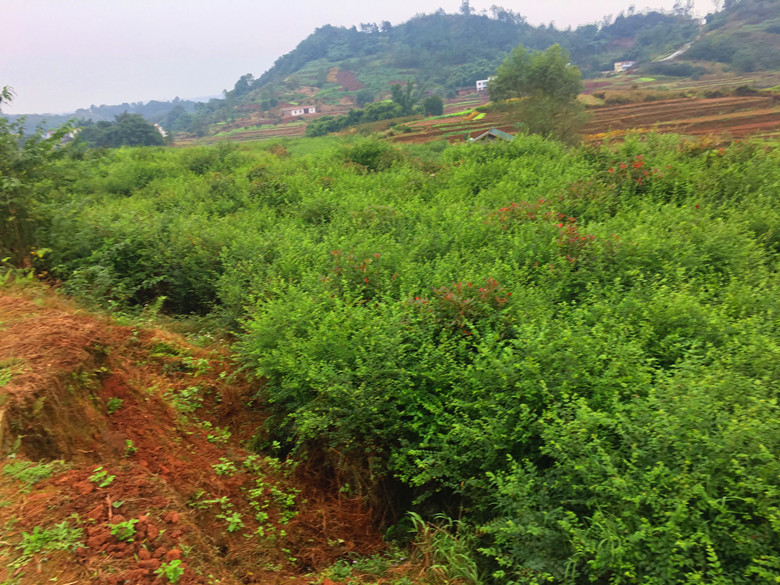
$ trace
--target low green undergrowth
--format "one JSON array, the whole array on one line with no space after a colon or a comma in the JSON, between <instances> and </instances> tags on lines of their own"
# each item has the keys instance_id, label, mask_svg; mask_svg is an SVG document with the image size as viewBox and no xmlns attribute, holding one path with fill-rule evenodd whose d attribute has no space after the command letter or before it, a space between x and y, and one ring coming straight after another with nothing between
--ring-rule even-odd
<instances>
[{"instance_id":1,"label":"low green undergrowth","mask_svg":"<svg viewBox=\"0 0 780 585\"><path fill-rule=\"evenodd\" d=\"M107 307L155 306L168 313L195 315L236 332L236 350L245 368L264 380L259 396L271 415L253 442L294 457L311 457L372 503L418 514L418 548L427 549L443 578L502 583L766 583L780 577L778 508L780 435L777 423L780 216L778 151L762 143L736 143L728 147L649 134L612 145L570 148L527 135L506 144L440 144L402 148L368 138L268 149L260 146L118 151L59 162L58 175L39 187L37 245L49 251L35 265L63 280L68 289ZM204 500L217 509L229 531L247 520L224 502ZM174 397L182 413L199 408L201 389L192 386ZM241 473L234 464L220 463L219 473ZM386 497L389 486L399 487L395 499Z\"/></svg>"}]
</instances>

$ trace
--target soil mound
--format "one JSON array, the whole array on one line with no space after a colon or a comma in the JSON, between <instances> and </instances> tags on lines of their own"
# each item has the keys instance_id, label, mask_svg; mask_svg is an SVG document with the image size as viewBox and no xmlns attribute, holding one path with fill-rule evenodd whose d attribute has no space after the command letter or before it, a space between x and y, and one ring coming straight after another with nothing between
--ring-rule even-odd
<instances>
[{"instance_id":1,"label":"soil mound","mask_svg":"<svg viewBox=\"0 0 780 585\"><path fill-rule=\"evenodd\" d=\"M253 401L258 387L238 374L224 349L196 347L180 337L157 329L120 325L82 310L41 286L0 286L0 448L4 457L0 474L0 581L23 585L47 582L112 584L311 582L305 575L324 568L346 553L372 554L382 547L370 514L359 501L320 491L288 462L243 450L240 445L262 424L263 412Z\"/></svg>"}]
</instances>

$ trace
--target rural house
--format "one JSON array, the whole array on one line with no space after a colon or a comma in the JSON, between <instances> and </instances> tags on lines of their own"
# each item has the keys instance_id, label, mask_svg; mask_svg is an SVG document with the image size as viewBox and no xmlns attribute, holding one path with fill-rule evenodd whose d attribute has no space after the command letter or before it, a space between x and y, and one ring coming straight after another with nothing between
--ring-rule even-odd
<instances>
[{"instance_id":1,"label":"rural house","mask_svg":"<svg viewBox=\"0 0 780 585\"><path fill-rule=\"evenodd\" d=\"M316 106L300 106L302 107L289 108L283 109L283 116L299 116L303 115L316 113Z\"/></svg>"},{"instance_id":2,"label":"rural house","mask_svg":"<svg viewBox=\"0 0 780 585\"><path fill-rule=\"evenodd\" d=\"M514 135L507 133L495 128L492 128L473 138L469 138L469 142L483 141L484 140L493 141L499 139L507 141L511 141L514 137Z\"/></svg>"},{"instance_id":3,"label":"rural house","mask_svg":"<svg viewBox=\"0 0 780 585\"><path fill-rule=\"evenodd\" d=\"M614 73L621 73L629 70L633 68L637 65L637 61L619 61L614 63Z\"/></svg>"},{"instance_id":4,"label":"rural house","mask_svg":"<svg viewBox=\"0 0 780 585\"><path fill-rule=\"evenodd\" d=\"M489 83L493 78L494 77L489 77L488 79L476 81L476 89L478 92L485 91L488 89L488 85Z\"/></svg>"}]
</instances>

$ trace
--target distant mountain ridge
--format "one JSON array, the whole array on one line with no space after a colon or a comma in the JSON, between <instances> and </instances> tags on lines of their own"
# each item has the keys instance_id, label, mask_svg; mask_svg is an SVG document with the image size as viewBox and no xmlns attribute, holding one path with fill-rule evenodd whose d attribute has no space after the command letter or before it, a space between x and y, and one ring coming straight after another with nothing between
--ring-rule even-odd
<instances>
[{"instance_id":1,"label":"distant mountain ridge","mask_svg":"<svg viewBox=\"0 0 780 585\"><path fill-rule=\"evenodd\" d=\"M59 127L71 120L90 120L94 122L106 121L112 122L123 113L138 114L144 117L147 121L170 126L170 117L175 118L184 114L193 112L199 100L183 100L177 97L173 100L167 101L152 100L147 102L140 102L124 103L116 105L92 105L88 108L80 108L73 112L58 114L45 113L41 114L2 114L12 122L25 117L25 133L31 133L39 126L48 129Z\"/></svg>"}]
</instances>

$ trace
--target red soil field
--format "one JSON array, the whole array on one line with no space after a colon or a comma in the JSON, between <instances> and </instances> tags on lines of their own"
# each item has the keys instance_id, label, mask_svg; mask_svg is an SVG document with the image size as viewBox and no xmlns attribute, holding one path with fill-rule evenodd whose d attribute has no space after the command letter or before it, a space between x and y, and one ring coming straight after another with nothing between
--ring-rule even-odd
<instances>
[{"instance_id":1,"label":"red soil field","mask_svg":"<svg viewBox=\"0 0 780 585\"><path fill-rule=\"evenodd\" d=\"M353 72L339 69L337 76L338 83L341 84L344 91L356 91L365 87L362 83L358 81Z\"/></svg>"}]
</instances>

